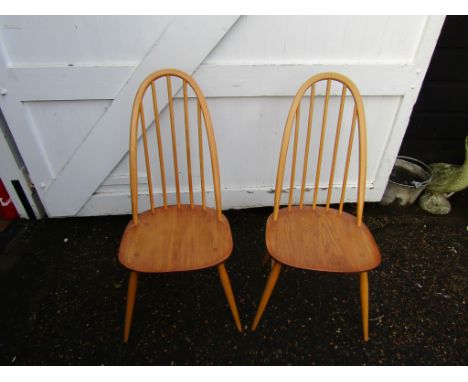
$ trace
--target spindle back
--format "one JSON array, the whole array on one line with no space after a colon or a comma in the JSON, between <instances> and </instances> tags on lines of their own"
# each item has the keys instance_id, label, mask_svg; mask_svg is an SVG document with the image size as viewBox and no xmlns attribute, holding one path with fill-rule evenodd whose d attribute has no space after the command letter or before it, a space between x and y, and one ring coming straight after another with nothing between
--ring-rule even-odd
<instances>
[{"instance_id":1,"label":"spindle back","mask_svg":"<svg viewBox=\"0 0 468 382\"><path fill-rule=\"evenodd\" d=\"M202 208L206 208L206 197L203 152L203 130L202 125L204 124L210 155L213 180L214 194L218 218L221 220L222 212L220 189L218 157L211 119L206 100L199 86L190 75L177 69L164 69L155 72L146 77L139 87L135 97L132 111L130 133L130 176L133 224L138 224L138 189L137 156L138 136L139 124L142 128L142 135L151 211L154 211L155 207L153 188L153 180L151 170L151 159L148 148L147 123L143 103L143 99L147 91L151 88L152 107L155 126L160 170L163 205L166 209L168 204L167 197L166 174L165 161L161 136L161 123L157 89L156 81L164 78L166 83L172 145L172 155L177 206L181 206L181 197L179 177L179 165L177 151L177 142L174 111L174 97L171 78L176 77L182 80L184 114L186 157L190 206L194 208L194 203L190 138L188 88L192 89L197 101L198 144L200 173L200 188L202 203Z\"/></svg>"},{"instance_id":2,"label":"spindle back","mask_svg":"<svg viewBox=\"0 0 468 382\"><path fill-rule=\"evenodd\" d=\"M331 88L333 81L342 84L341 96L334 141L333 154L327 192L326 209L330 207L339 144L346 98L348 92L352 95L354 106L346 156L339 209L339 214L342 214L351 156L356 122L358 126L359 160L357 199L357 225L361 225L364 203L366 175L366 124L362 97L356 85L347 77L338 73L329 72L315 75L307 80L298 90L290 108L283 135L277 172L274 206L274 220L277 220L281 199L286 161L290 142L291 133L294 125L294 137L289 192L288 209L292 207L294 190L298 141L300 125L300 110L301 102L306 92L310 91L309 109L302 175L301 191L299 205L301 209L303 205L308 165L310 141L316 94L316 86L319 82L326 81L326 87L321 122L320 143L317 158L312 206L316 209L324 147L324 139L326 131Z\"/></svg>"}]
</instances>

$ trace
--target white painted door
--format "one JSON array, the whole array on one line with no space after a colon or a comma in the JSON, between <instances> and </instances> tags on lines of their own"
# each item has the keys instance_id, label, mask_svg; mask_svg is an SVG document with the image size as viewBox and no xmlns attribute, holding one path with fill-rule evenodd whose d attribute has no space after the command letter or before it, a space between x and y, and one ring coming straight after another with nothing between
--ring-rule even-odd
<instances>
[{"instance_id":1,"label":"white painted door","mask_svg":"<svg viewBox=\"0 0 468 382\"><path fill-rule=\"evenodd\" d=\"M443 22L443 17L378 16L374 17L322 16L237 16L71 17L22 17L2 16L0 20L0 86L3 90L0 105L44 206L49 216L66 216L128 213L130 209L127 150L130 114L133 97L141 80L152 71L166 67L176 67L194 75L208 99L220 158L221 182L224 208L272 205L276 166L282 132L292 97L302 82L313 74L325 71L337 71L349 76L357 85L364 96L368 125L368 168L366 200L376 201L381 198ZM348 184L356 183L356 174L351 173ZM355 200L354 193L349 192L349 201Z\"/></svg>"}]
</instances>

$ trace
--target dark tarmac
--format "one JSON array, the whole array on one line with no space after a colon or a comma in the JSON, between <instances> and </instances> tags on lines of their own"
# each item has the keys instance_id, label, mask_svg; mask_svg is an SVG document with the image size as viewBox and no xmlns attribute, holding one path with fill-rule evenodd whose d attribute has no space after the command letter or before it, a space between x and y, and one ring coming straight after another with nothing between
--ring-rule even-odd
<instances>
[{"instance_id":1,"label":"dark tarmac","mask_svg":"<svg viewBox=\"0 0 468 382\"><path fill-rule=\"evenodd\" d=\"M196 272L141 275L131 336L128 345L121 343L128 272L119 264L116 256L120 238L130 216L86 218L49 219L34 222L23 220L14 221L0 236L0 364L5 365L466 365L468 359L467 326L468 191L451 197L453 212L446 216L432 216L414 206L404 208L365 204L364 217L382 252L382 265L369 274L370 292L370 342L362 342L358 276L309 272L285 267L256 333L249 330L270 268L261 262L266 249L264 240L266 219L273 209L265 208L225 211L233 231L234 251L227 265L245 331L241 335L236 330L215 268Z\"/></svg>"}]
</instances>

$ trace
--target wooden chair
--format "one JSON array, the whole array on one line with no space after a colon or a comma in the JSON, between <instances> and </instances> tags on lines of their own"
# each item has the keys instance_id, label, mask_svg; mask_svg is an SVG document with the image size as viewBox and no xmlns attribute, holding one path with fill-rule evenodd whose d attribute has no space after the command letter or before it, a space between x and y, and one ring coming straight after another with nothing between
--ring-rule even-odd
<instances>
[{"instance_id":1,"label":"wooden chair","mask_svg":"<svg viewBox=\"0 0 468 382\"><path fill-rule=\"evenodd\" d=\"M349 78L337 73L322 73L309 78L299 89L294 99L287 119L282 141L277 174L274 202L274 211L268 218L266 229L266 243L268 251L272 258L272 269L252 326L252 330L256 329L276 283L281 269L283 265L309 270L360 274L361 308L364 340L368 341L368 279L367 272L380 264L380 253L372 234L362 222L366 181L366 125L362 98L355 84ZM328 114L332 83L341 87L341 96L333 148L333 152L325 207L318 207L317 203ZM305 206L304 199L314 107L317 98L316 89L319 82L326 82L323 103L323 114L321 118L320 144L318 150L312 206ZM338 209L330 208L341 131L346 98L348 90L355 104L349 111L350 123L346 157L341 188L341 196ZM307 121L307 132L304 151L304 160L299 205L293 206L298 139L300 126L300 107L306 91L310 91L309 111ZM342 211L345 196L356 122L358 126L359 160L357 196L357 217ZM288 206L280 209L281 197L288 149L294 121L295 123Z\"/></svg>"},{"instance_id":2,"label":"wooden chair","mask_svg":"<svg viewBox=\"0 0 468 382\"><path fill-rule=\"evenodd\" d=\"M222 213L218 161L216 145L210 115L206 101L198 84L186 73L172 68L151 73L141 84L134 100L131 120L130 137L130 166L132 219L124 231L119 250L119 262L130 270L124 332L124 342L128 342L134 306L139 272L150 273L188 271L217 266L221 280L237 329L242 332L240 320L229 278L224 263L231 254L233 245L230 227L227 219ZM190 204L182 204L180 187L172 83L174 76L183 82L183 101L185 133L185 146ZM158 105L158 99L166 95L159 92L156 83L157 79L164 79L167 87L167 99L169 109L176 201L176 205L168 205L168 194L166 188L165 162ZM147 124L144 109L144 97L149 87L155 125L160 170L162 194L162 206L156 208L153 192L153 180L151 172L151 159L148 148ZM189 127L189 88L194 92L197 104L198 140L200 179L201 205L195 205L192 175L192 164ZM137 146L139 125L141 125L150 205L150 210L139 214L138 208ZM202 117L203 118L210 155L214 189L215 209L206 206L205 176L204 171Z\"/></svg>"}]
</instances>

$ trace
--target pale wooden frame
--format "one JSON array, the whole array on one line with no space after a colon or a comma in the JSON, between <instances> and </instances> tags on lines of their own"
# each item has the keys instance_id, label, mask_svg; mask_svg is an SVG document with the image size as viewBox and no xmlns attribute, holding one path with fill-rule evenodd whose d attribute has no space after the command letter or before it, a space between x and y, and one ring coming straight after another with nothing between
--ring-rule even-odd
<instances>
[{"instance_id":1,"label":"pale wooden frame","mask_svg":"<svg viewBox=\"0 0 468 382\"><path fill-rule=\"evenodd\" d=\"M211 118L205 97L198 84L186 73L180 70L174 69L164 69L155 72L147 76L143 81L139 87L133 103L130 133L130 173L132 213L134 223L138 224L138 192L137 188L138 184L137 157L138 135L138 130L139 120L141 116L142 100L147 90L151 85L155 81L163 77L169 78L172 76L182 79L184 83L188 83L196 94L203 119L209 147L214 188L215 201L218 219L221 220L222 210L218 156ZM168 98L171 114L171 129L174 134L172 98ZM152 183L149 174L148 181L150 189L151 206L154 210L154 203L152 199ZM201 159L200 162L200 169L202 175L204 173L203 168L202 150L200 150ZM149 166L147 156L148 150L145 143L145 153L147 172ZM159 131L159 117L155 116L157 130ZM193 207L193 189L190 190L191 200L191 204ZM202 193L204 193L204 176L202 176ZM146 124L142 123L142 130L146 132ZM191 183L191 170L189 170L189 183ZM153 94L153 100L155 99L154 86L152 86ZM164 194L165 192L165 180L162 186ZM178 195L180 192L180 188L177 181L177 185ZM143 133L144 142L146 142L146 133ZM199 145L202 141L199 131ZM177 203L180 207L180 194ZM205 207L204 197L203 199L203 207ZM160 145L160 137L157 144ZM184 107L186 117L187 111ZM198 116L200 116L198 109L197 111ZM198 122L200 127L200 117Z\"/></svg>"},{"instance_id":2,"label":"pale wooden frame","mask_svg":"<svg viewBox=\"0 0 468 382\"><path fill-rule=\"evenodd\" d=\"M329 91L330 81L336 81L342 84L351 92L355 103L355 108L359 133L359 164L357 210L357 225L361 226L364 205L365 191L367 155L366 128L366 124L362 97L356 85L347 77L339 73L327 72L313 76L303 83L297 92L294 98L287 118L282 140L277 172L275 193L274 200L274 220L277 220L280 207L286 161L293 124L296 120L296 132L294 144L294 155L297 147L297 133L298 129L297 122L298 120L297 115L301 101L306 91L317 83L321 81L327 80L327 88L328 88L323 118L321 139L326 127L327 105L327 101L329 97ZM289 206L291 205L293 186L293 182L294 170L291 181ZM316 200L318 183L316 178L314 197L314 207L316 204ZM321 164L321 155L323 147L323 142L321 142L318 163ZM344 195L342 194L340 205L340 213L342 210L342 205L344 201ZM348 152L345 179L349 165L349 154ZM303 193L304 183L302 183L301 193ZM293 167L295 163L295 154L293 160ZM328 197L327 204L329 204L330 198ZM344 190L347 184L343 184ZM313 97L310 98L312 103ZM307 162L303 164L306 166Z\"/></svg>"}]
</instances>

